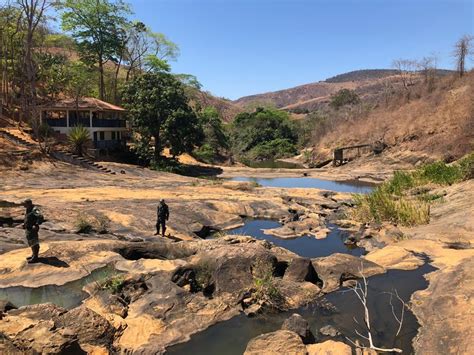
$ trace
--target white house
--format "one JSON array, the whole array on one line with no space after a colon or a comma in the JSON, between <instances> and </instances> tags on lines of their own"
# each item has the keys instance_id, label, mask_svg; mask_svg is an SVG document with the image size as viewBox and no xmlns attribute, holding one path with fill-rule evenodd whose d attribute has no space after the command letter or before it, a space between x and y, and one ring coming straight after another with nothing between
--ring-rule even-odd
<instances>
[{"instance_id":1,"label":"white house","mask_svg":"<svg viewBox=\"0 0 474 355\"><path fill-rule=\"evenodd\" d=\"M95 149L116 149L125 145L125 140L128 135L129 130L127 122L124 117L125 113L125 109L115 105L93 98L86 97L79 100L77 104L75 100L71 99L61 99L39 106L40 118L41 122L46 122L59 136L66 137L72 127L81 125L88 130Z\"/></svg>"}]
</instances>

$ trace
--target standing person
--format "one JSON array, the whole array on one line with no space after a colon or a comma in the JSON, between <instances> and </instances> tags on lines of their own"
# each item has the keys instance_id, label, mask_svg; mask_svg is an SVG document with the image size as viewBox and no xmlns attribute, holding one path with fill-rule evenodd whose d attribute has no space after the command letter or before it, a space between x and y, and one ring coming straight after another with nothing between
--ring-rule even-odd
<instances>
[{"instance_id":1,"label":"standing person","mask_svg":"<svg viewBox=\"0 0 474 355\"><path fill-rule=\"evenodd\" d=\"M159 204L157 208L157 216L156 231L155 235L159 235L160 233L160 228L161 226L162 233L162 237L165 237L166 226L166 222L169 218L169 210L168 206L165 202L164 199L161 199Z\"/></svg>"},{"instance_id":2,"label":"standing person","mask_svg":"<svg viewBox=\"0 0 474 355\"><path fill-rule=\"evenodd\" d=\"M39 209L33 204L31 199L28 199L23 202L23 206L25 207L25 215L23 227L25 230L25 234L28 244L31 248L32 252L32 256L27 258L27 262L30 264L37 263L39 260L38 256L40 249L38 231L39 233L39 226L43 221L43 217Z\"/></svg>"}]
</instances>

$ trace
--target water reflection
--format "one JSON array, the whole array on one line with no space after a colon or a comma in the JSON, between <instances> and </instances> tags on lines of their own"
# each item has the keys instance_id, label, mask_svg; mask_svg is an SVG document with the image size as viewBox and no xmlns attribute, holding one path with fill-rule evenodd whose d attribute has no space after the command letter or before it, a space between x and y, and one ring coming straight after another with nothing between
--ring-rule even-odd
<instances>
[{"instance_id":1,"label":"water reflection","mask_svg":"<svg viewBox=\"0 0 474 355\"><path fill-rule=\"evenodd\" d=\"M334 253L341 253L350 254L356 256L362 256L366 251L362 248L345 245L344 241L347 236L347 232L341 231L334 225L328 225L331 231L325 239L317 239L313 236L305 236L292 239L284 239L263 233L264 229L278 228L282 225L278 222L270 220L255 219L257 220L246 220L244 226L228 231L228 234L248 235L260 240L267 240L278 246L285 248L301 256L311 258L328 256Z\"/></svg>"},{"instance_id":2,"label":"water reflection","mask_svg":"<svg viewBox=\"0 0 474 355\"><path fill-rule=\"evenodd\" d=\"M310 322L310 326L319 343L329 338L318 333L318 329L326 325L332 325L342 333L336 340L348 342L345 337L362 340L355 333L354 329L363 330L354 322L354 318L363 323L363 310L352 291L348 292L343 291L326 295L325 299L335 306L333 310L320 306L316 303L309 306L292 311L280 313L268 314L254 318L249 318L244 315L237 316L228 321L219 323L202 332L192 336L190 341L167 348L167 354L178 354L209 355L218 354L235 355L243 353L250 339L264 333L280 329L283 321L293 313L299 313ZM413 353L412 340L416 335L419 325L415 317L410 311L406 309L402 330L399 336L395 337L398 326L393 317L387 292L392 292L395 288L403 301L408 302L413 292L426 288L428 284L423 275L436 269L430 265L426 264L418 269L409 271L397 270L391 270L384 274L369 278L368 306L371 313L373 332L376 345L388 348L397 347L402 349L404 353ZM394 302L396 315L400 313L400 304Z\"/></svg>"},{"instance_id":3,"label":"water reflection","mask_svg":"<svg viewBox=\"0 0 474 355\"><path fill-rule=\"evenodd\" d=\"M67 283L61 286L49 285L36 288L22 287L20 286L0 289L0 300L6 300L18 307L35 304L45 303L49 302L68 309L78 306L84 299L88 297L88 294L81 290L84 286L92 282L98 282L118 273L112 266L107 266L94 271L88 276L78 280Z\"/></svg>"},{"instance_id":4,"label":"water reflection","mask_svg":"<svg viewBox=\"0 0 474 355\"><path fill-rule=\"evenodd\" d=\"M371 183L365 182L359 180L339 181L326 180L308 177L288 177L268 178L246 177L235 177L230 179L233 181L250 182L254 182L266 187L295 188L315 188L339 192L354 193L368 193L372 191L375 185Z\"/></svg>"}]
</instances>

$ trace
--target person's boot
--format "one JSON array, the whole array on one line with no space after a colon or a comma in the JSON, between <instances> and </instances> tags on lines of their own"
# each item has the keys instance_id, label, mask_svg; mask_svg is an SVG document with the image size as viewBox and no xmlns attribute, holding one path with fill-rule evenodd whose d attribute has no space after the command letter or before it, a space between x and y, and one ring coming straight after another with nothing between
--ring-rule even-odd
<instances>
[{"instance_id":1,"label":"person's boot","mask_svg":"<svg viewBox=\"0 0 474 355\"><path fill-rule=\"evenodd\" d=\"M32 247L33 255L27 262L30 264L37 263L39 260L39 258L38 258L40 246L38 245L36 245Z\"/></svg>"},{"instance_id":2,"label":"person's boot","mask_svg":"<svg viewBox=\"0 0 474 355\"><path fill-rule=\"evenodd\" d=\"M162 236L164 239L165 235L166 227L164 227L162 232Z\"/></svg>"}]
</instances>

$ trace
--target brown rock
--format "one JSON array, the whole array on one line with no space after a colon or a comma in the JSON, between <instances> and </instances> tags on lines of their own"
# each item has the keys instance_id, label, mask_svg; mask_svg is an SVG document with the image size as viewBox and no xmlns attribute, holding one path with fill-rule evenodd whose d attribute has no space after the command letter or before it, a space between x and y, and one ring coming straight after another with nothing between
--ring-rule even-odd
<instances>
[{"instance_id":1,"label":"brown rock","mask_svg":"<svg viewBox=\"0 0 474 355\"><path fill-rule=\"evenodd\" d=\"M60 316L56 323L58 327L68 328L77 335L80 343L95 345L109 345L113 342L115 330L107 320L95 312L84 306L80 306Z\"/></svg>"},{"instance_id":2,"label":"brown rock","mask_svg":"<svg viewBox=\"0 0 474 355\"><path fill-rule=\"evenodd\" d=\"M284 279L287 279L292 281L301 282L307 281L313 283L317 285L322 286L322 282L315 271L310 259L304 258L296 258L291 261L284 275Z\"/></svg>"},{"instance_id":3,"label":"brown rock","mask_svg":"<svg viewBox=\"0 0 474 355\"><path fill-rule=\"evenodd\" d=\"M323 279L323 292L329 292L334 291L340 287L343 281L353 279L361 278L363 276L368 277L385 272L384 268L374 263L361 258L346 254L336 253L326 257L312 259L312 263L320 279Z\"/></svg>"},{"instance_id":4,"label":"brown rock","mask_svg":"<svg viewBox=\"0 0 474 355\"><path fill-rule=\"evenodd\" d=\"M315 340L314 336L311 331L308 323L306 319L305 319L300 315L295 313L285 320L282 326L281 330L288 330L297 333L301 338L304 344L313 343Z\"/></svg>"},{"instance_id":5,"label":"brown rock","mask_svg":"<svg viewBox=\"0 0 474 355\"><path fill-rule=\"evenodd\" d=\"M244 354L249 355L273 354L276 355L284 354L305 355L307 354L306 348L298 334L287 330L279 330L274 332L261 335L251 340L248 344Z\"/></svg>"},{"instance_id":6,"label":"brown rock","mask_svg":"<svg viewBox=\"0 0 474 355\"><path fill-rule=\"evenodd\" d=\"M324 341L326 342L315 344L307 345L307 351L308 355L352 355L352 350L350 346L344 343L331 340Z\"/></svg>"}]
</instances>

